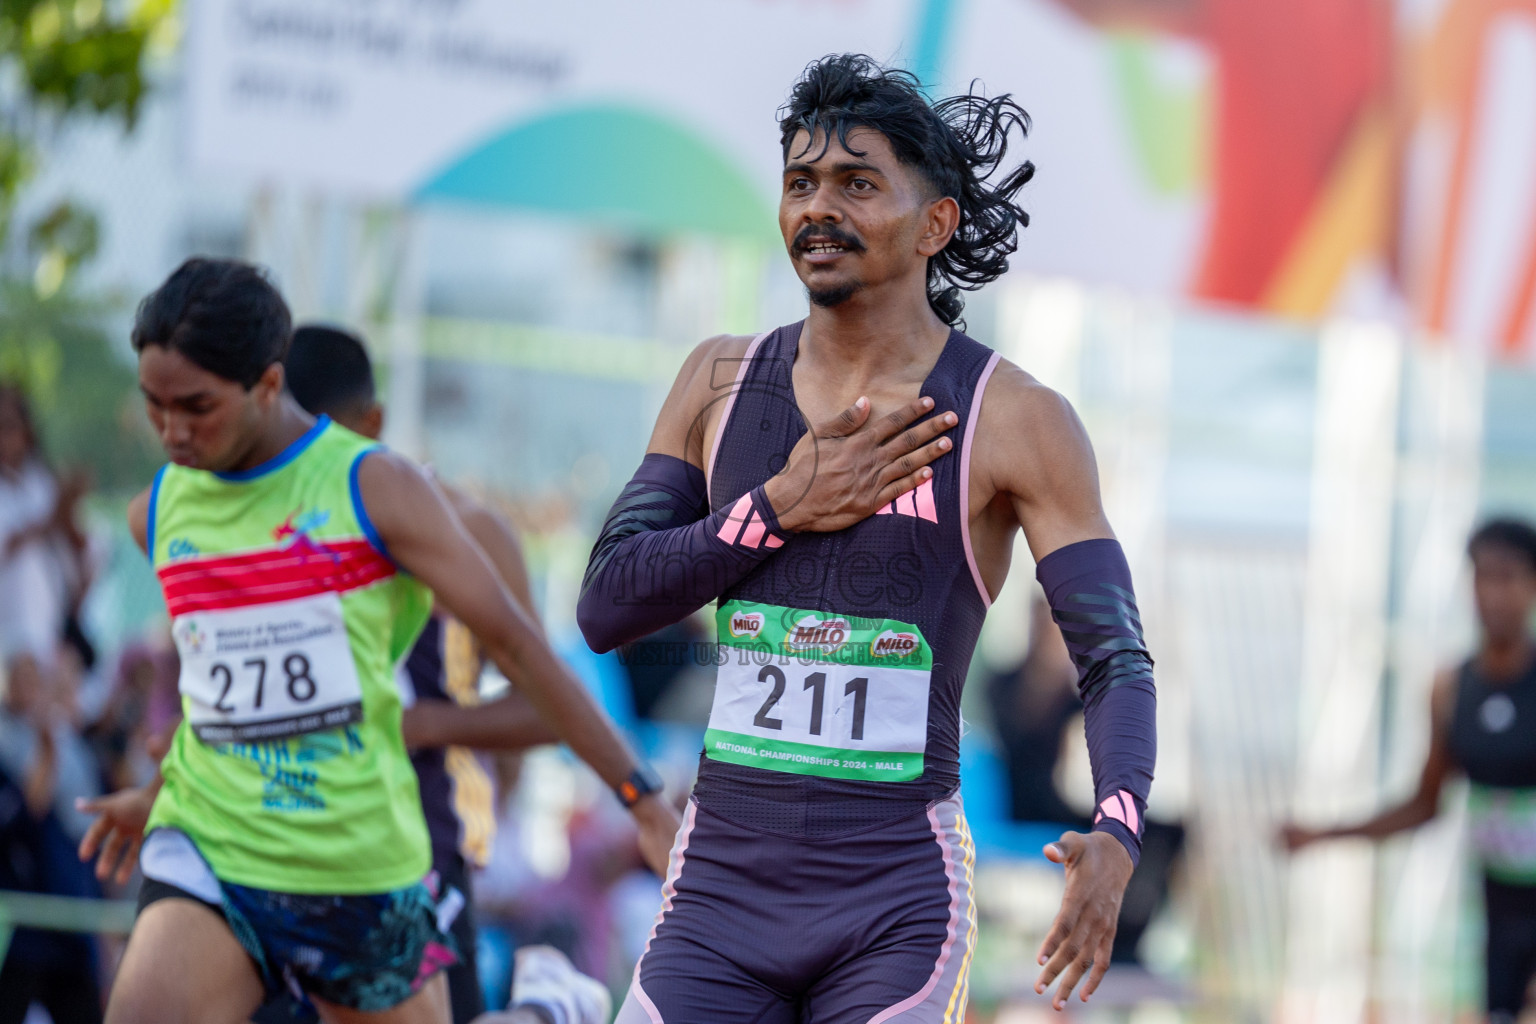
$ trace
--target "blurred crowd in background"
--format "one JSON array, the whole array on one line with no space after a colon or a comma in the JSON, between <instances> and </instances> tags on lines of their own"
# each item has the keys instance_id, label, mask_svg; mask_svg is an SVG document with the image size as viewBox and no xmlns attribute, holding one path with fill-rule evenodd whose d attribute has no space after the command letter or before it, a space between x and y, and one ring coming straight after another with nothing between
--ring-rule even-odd
<instances>
[{"instance_id":1,"label":"blurred crowd in background","mask_svg":"<svg viewBox=\"0 0 1536 1024\"><path fill-rule=\"evenodd\" d=\"M1010 275L967 301L968 331L1070 398L1094 437L1109 515L1130 557L1159 684L1160 753L1145 849L1105 988L1073 1019L1408 1024L1477 1019L1480 895L1464 852L1458 792L1439 822L1378 849L1344 842L1288 859L1274 839L1279 822L1357 819L1409 790L1428 741L1424 709L1435 670L1467 656L1474 636L1463 543L1479 518L1536 514L1536 393L1530 296L1536 292L1528 147L1536 6L1523 0L1324 0L1293 4L889 0L667 0L663 14L592 0L585 16L510 0L286 7L274 0L28 0L0 5L0 775L0 889L115 899L73 855L87 822L75 800L143 781L178 714L177 667L155 578L123 526L123 510L162 459L144 417L126 334L134 303L190 253L243 257L269 267L300 320L334 321L366 336L386 387L386 440L495 505L523 532L538 612L557 647L682 795L691 781L711 698L708 614L603 658L584 647L572 618L592 537L642 452L656 411L690 347L713 333L758 331L802 317L805 299L776 242L769 191L779 171L773 108L805 61L837 49L896 55L951 92L979 74L1016 91L1037 122L1021 152L1041 168L1023 203L1035 217ZM1060 878L1039 847L1091 813L1087 758L1070 667L1021 551L986 628L966 693L963 782L977 846L981 932L970 1019L1024 1024L1051 1018L1027 995L1035 949L1060 899ZM546 941L621 992L656 912L656 879L639 870L626 818L598 783L557 748L483 760L498 816L475 885L488 1004L505 1004L513 948ZM121 939L19 929L9 941L0 993L24 974L63 1022L94 1019ZM400 70L417 19L481 20L486 50L458 49L454 68ZM1397 75L1378 44L1390 33L1404 40ZM26 1019L27 1007L0 997L0 1024ZM807 38L801 13L814 6L824 38Z\"/></svg>"}]
</instances>

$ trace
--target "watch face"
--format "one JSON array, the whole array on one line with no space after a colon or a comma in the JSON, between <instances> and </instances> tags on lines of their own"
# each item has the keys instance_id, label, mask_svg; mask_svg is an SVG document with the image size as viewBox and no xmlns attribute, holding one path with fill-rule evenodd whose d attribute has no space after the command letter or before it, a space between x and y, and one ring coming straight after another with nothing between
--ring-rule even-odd
<instances>
[{"instance_id":1,"label":"watch face","mask_svg":"<svg viewBox=\"0 0 1536 1024\"><path fill-rule=\"evenodd\" d=\"M663 781L660 774L654 766L647 764L637 769L634 778L640 788L641 793L652 793L660 791L663 787Z\"/></svg>"},{"instance_id":2,"label":"watch face","mask_svg":"<svg viewBox=\"0 0 1536 1024\"><path fill-rule=\"evenodd\" d=\"M628 778L618 786L616 792L625 806L631 806L643 796L662 791L663 781L658 771L652 765L646 764L635 769Z\"/></svg>"}]
</instances>

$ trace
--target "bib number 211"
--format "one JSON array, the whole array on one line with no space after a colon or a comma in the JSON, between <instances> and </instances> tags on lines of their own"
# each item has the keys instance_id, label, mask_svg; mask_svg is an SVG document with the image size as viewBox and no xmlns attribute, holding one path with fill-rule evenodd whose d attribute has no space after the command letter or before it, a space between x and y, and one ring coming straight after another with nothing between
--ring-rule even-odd
<instances>
[{"instance_id":1,"label":"bib number 211","mask_svg":"<svg viewBox=\"0 0 1536 1024\"><path fill-rule=\"evenodd\" d=\"M772 689L753 718L753 725L761 729L780 731L784 728L784 720L770 716L786 693L788 682L785 672L777 665L768 665L763 667L758 676L759 682L771 683ZM863 740L869 681L867 677L861 676L847 681L843 687L843 698L852 697L852 713L850 718L848 740L859 741ZM812 736L821 736L823 732L827 676L824 671L815 671L805 677L802 691L812 691L806 732Z\"/></svg>"}]
</instances>

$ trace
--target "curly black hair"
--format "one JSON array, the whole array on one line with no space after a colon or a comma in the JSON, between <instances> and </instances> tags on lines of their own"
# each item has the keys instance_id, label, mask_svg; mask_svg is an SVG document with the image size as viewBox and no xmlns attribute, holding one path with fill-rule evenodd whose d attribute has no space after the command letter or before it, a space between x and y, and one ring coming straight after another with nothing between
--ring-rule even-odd
<instances>
[{"instance_id":1,"label":"curly black hair","mask_svg":"<svg viewBox=\"0 0 1536 1024\"><path fill-rule=\"evenodd\" d=\"M1029 216L1015 201L1015 196L1034 175L1034 165L1026 160L994 184L989 181L1005 159L1012 131L1026 138L1031 125L1028 113L1006 93L990 99L974 91L930 103L914 73L885 67L865 54L830 55L808 65L786 104L778 112L784 158L788 161L793 138L802 130L812 140L820 133L826 147L834 136L852 154L863 155L848 145L849 131L863 126L885 135L900 163L917 170L940 196L954 198L960 209L959 227L946 247L928 261L927 288L930 306L945 323L964 328L962 290L977 290L1008 270L1008 258L1017 248L1018 229L1029 224Z\"/></svg>"}]
</instances>

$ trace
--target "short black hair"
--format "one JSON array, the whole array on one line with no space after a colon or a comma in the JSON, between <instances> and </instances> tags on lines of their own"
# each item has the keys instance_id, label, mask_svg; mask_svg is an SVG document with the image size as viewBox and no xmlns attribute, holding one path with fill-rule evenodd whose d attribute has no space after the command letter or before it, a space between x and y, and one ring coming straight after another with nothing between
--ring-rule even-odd
<instances>
[{"instance_id":1,"label":"short black hair","mask_svg":"<svg viewBox=\"0 0 1536 1024\"><path fill-rule=\"evenodd\" d=\"M316 324L305 324L295 330L285 365L289 390L300 405L311 414L337 416L364 409L375 401L376 393L372 364L363 340L357 335L341 328Z\"/></svg>"},{"instance_id":2,"label":"short black hair","mask_svg":"<svg viewBox=\"0 0 1536 1024\"><path fill-rule=\"evenodd\" d=\"M1536 528L1526 521L1515 517L1498 517L1487 520L1472 534L1467 547L1469 556L1474 556L1478 550L1495 547L1510 551L1523 558L1532 571L1536 573Z\"/></svg>"},{"instance_id":3,"label":"short black hair","mask_svg":"<svg viewBox=\"0 0 1536 1024\"><path fill-rule=\"evenodd\" d=\"M918 171L941 197L953 197L960 209L959 226L946 248L928 260L927 289L930 306L945 323L963 327L961 290L976 290L1008 270L1008 258L1017 248L1018 229L1029 224L1029 216L1013 199L1034 174L1034 165L1026 160L993 184L988 180L1003 163L1011 133L1026 137L1031 123L1028 113L1006 93L989 99L975 91L930 103L917 76L903 70L887 68L865 54L843 54L824 57L808 66L779 113L782 151L787 162L795 134L806 131L808 148L819 132L827 146L834 136L849 153L848 134L861 126L884 134L901 163Z\"/></svg>"},{"instance_id":4,"label":"short black hair","mask_svg":"<svg viewBox=\"0 0 1536 1024\"><path fill-rule=\"evenodd\" d=\"M184 261L160 287L140 302L132 332L132 346L138 354L151 345L176 351L204 370L251 389L271 365L284 361L291 335L291 315L281 295L261 268L238 260L195 257Z\"/></svg>"}]
</instances>

